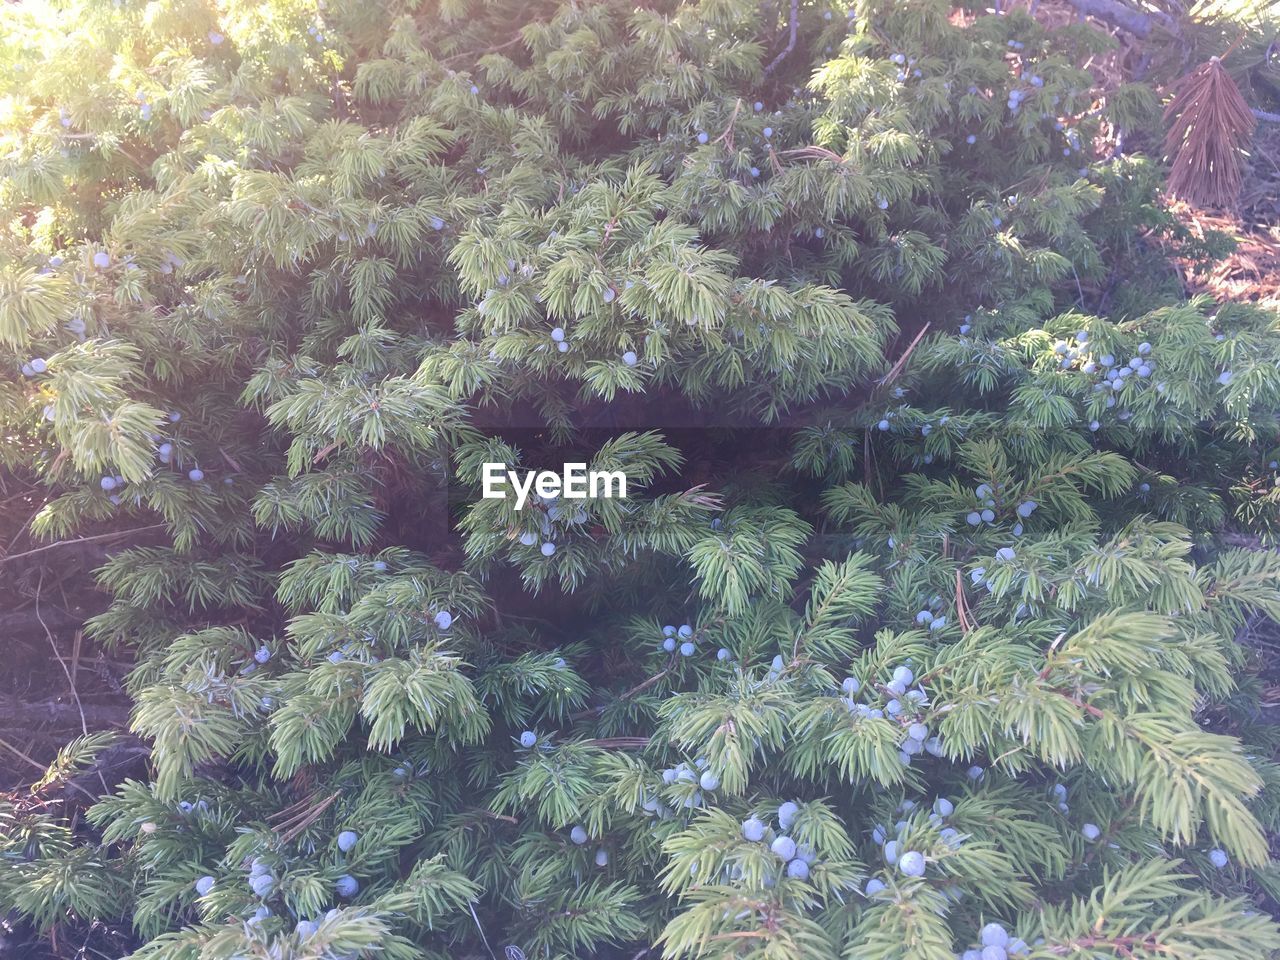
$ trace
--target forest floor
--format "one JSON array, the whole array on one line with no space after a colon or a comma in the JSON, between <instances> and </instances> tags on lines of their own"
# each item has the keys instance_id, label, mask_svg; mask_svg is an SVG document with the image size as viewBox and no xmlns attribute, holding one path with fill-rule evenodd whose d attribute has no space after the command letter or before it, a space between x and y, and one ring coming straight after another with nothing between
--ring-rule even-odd
<instances>
[{"instance_id":1,"label":"forest floor","mask_svg":"<svg viewBox=\"0 0 1280 960\"><path fill-rule=\"evenodd\" d=\"M42 491L27 487L9 476L0 487L5 509L0 512L0 627L4 659L0 672L0 796L23 797L26 787L39 779L60 748L77 735L108 729L126 733L130 708L123 681L132 664L126 651L102 650L85 636L84 621L104 609L108 600L97 588L91 572L122 544L139 543L124 531L94 539L74 540L53 545L33 539L26 526L41 503Z\"/></svg>"},{"instance_id":2,"label":"forest floor","mask_svg":"<svg viewBox=\"0 0 1280 960\"><path fill-rule=\"evenodd\" d=\"M1218 299L1280 306L1280 123L1261 122L1255 132L1239 206L1233 210L1201 209L1181 201L1172 203L1172 210L1183 223L1199 236L1209 229L1223 232L1237 238L1237 249L1203 276L1184 278L1189 293L1207 293Z\"/></svg>"}]
</instances>

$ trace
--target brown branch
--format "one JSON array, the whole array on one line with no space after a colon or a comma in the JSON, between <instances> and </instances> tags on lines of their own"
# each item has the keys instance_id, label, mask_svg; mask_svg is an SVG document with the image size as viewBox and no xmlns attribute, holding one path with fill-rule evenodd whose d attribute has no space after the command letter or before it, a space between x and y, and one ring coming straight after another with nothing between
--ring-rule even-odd
<instances>
[{"instance_id":1,"label":"brown branch","mask_svg":"<svg viewBox=\"0 0 1280 960\"><path fill-rule=\"evenodd\" d=\"M791 0L789 14L789 39L787 44L781 52L768 65L763 72L765 76L770 75L777 66L794 50L797 41L799 0Z\"/></svg>"},{"instance_id":2,"label":"brown branch","mask_svg":"<svg viewBox=\"0 0 1280 960\"><path fill-rule=\"evenodd\" d=\"M1083 16L1090 16L1143 38L1150 35L1153 25L1152 18L1116 0L1069 0L1070 4Z\"/></svg>"},{"instance_id":3,"label":"brown branch","mask_svg":"<svg viewBox=\"0 0 1280 960\"><path fill-rule=\"evenodd\" d=\"M1078 696L1059 690L1052 691L1061 696L1096 719L1103 719L1106 715L1102 710L1092 705L1081 700Z\"/></svg>"},{"instance_id":4,"label":"brown branch","mask_svg":"<svg viewBox=\"0 0 1280 960\"><path fill-rule=\"evenodd\" d=\"M737 117L740 111L743 102L740 97L736 99L734 108L728 123L724 131L714 142L725 142L729 149L733 149L733 143L732 136Z\"/></svg>"}]
</instances>

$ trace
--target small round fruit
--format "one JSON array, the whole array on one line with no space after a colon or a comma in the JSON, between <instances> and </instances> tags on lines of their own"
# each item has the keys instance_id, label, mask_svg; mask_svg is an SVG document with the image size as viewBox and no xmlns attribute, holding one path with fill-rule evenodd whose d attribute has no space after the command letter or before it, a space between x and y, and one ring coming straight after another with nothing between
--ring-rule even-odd
<instances>
[{"instance_id":1,"label":"small round fruit","mask_svg":"<svg viewBox=\"0 0 1280 960\"><path fill-rule=\"evenodd\" d=\"M777 814L780 826L784 829L789 829L799 812L799 808L797 804L788 800L779 806Z\"/></svg>"},{"instance_id":2,"label":"small round fruit","mask_svg":"<svg viewBox=\"0 0 1280 960\"><path fill-rule=\"evenodd\" d=\"M980 933L980 941L985 946L1006 946L1009 941L1009 935L1003 926L997 923L990 923L983 927Z\"/></svg>"},{"instance_id":3,"label":"small round fruit","mask_svg":"<svg viewBox=\"0 0 1280 960\"><path fill-rule=\"evenodd\" d=\"M911 877L922 877L925 872L925 860L923 855L916 851L906 851L899 860L897 865L899 870L905 875Z\"/></svg>"},{"instance_id":4,"label":"small round fruit","mask_svg":"<svg viewBox=\"0 0 1280 960\"><path fill-rule=\"evenodd\" d=\"M797 858L790 861L787 865L787 876L793 879L804 880L808 878L810 872L809 865L802 859Z\"/></svg>"},{"instance_id":5,"label":"small round fruit","mask_svg":"<svg viewBox=\"0 0 1280 960\"><path fill-rule=\"evenodd\" d=\"M348 874L344 874L336 880L334 888L337 895L344 898L349 898L355 895L359 890L359 883L355 878Z\"/></svg>"},{"instance_id":6,"label":"small round fruit","mask_svg":"<svg viewBox=\"0 0 1280 960\"><path fill-rule=\"evenodd\" d=\"M770 848L774 854L784 861L789 861L795 858L797 848L794 840L786 836L779 836L773 842Z\"/></svg>"},{"instance_id":7,"label":"small round fruit","mask_svg":"<svg viewBox=\"0 0 1280 960\"><path fill-rule=\"evenodd\" d=\"M256 896L260 897L264 897L268 896L274 887L274 878L269 874L262 874L250 878L249 885Z\"/></svg>"}]
</instances>

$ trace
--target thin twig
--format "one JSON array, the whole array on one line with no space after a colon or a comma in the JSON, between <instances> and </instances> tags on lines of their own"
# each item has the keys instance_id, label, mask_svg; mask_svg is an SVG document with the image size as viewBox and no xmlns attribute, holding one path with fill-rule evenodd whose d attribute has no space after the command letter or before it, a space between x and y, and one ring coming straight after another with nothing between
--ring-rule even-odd
<instances>
[{"instance_id":1,"label":"thin twig","mask_svg":"<svg viewBox=\"0 0 1280 960\"><path fill-rule=\"evenodd\" d=\"M117 531L110 533L59 541L20 553L0 556L0 564L2 564L70 544L90 542L116 538L157 529L161 529L165 527L163 522L142 527Z\"/></svg>"},{"instance_id":2,"label":"thin twig","mask_svg":"<svg viewBox=\"0 0 1280 960\"><path fill-rule=\"evenodd\" d=\"M469 902L468 906L474 921L480 934L485 947L489 952L493 960L497 960L496 955L489 943L486 935L474 907L474 902Z\"/></svg>"},{"instance_id":3,"label":"thin twig","mask_svg":"<svg viewBox=\"0 0 1280 960\"><path fill-rule=\"evenodd\" d=\"M0 746L4 747L23 760L43 773L47 769L45 765L37 761L19 748L8 742L8 741L0 737Z\"/></svg>"},{"instance_id":4,"label":"thin twig","mask_svg":"<svg viewBox=\"0 0 1280 960\"><path fill-rule=\"evenodd\" d=\"M4 747L29 764L40 770L43 774L48 772L46 766L38 762L28 754L2 738L0 738L0 746ZM94 797L87 789L72 780L67 780L66 783L80 792L92 803L96 803L98 798Z\"/></svg>"},{"instance_id":5,"label":"thin twig","mask_svg":"<svg viewBox=\"0 0 1280 960\"><path fill-rule=\"evenodd\" d=\"M513 46L522 41L524 37L523 33L518 33L508 41L485 48L480 51L464 51L438 61L442 64L449 64L471 56L478 58Z\"/></svg>"},{"instance_id":6,"label":"thin twig","mask_svg":"<svg viewBox=\"0 0 1280 960\"><path fill-rule=\"evenodd\" d=\"M294 826L280 835L282 842L290 843L298 836L326 810L338 797L340 793L336 792L318 804Z\"/></svg>"},{"instance_id":7,"label":"thin twig","mask_svg":"<svg viewBox=\"0 0 1280 960\"><path fill-rule=\"evenodd\" d=\"M59 663L67 679L80 721L83 735L87 737L89 732L82 703L78 693L75 673L69 668L59 652L53 635L40 613L40 598L43 581L43 571L41 571L38 581L34 601L34 609L36 617L44 631L54 656ZM73 656L78 665L79 654L83 631L78 629L75 634L75 644ZM105 794L110 792L101 768L97 768L97 775ZM92 801L96 801L88 791L77 784L73 784Z\"/></svg>"},{"instance_id":8,"label":"thin twig","mask_svg":"<svg viewBox=\"0 0 1280 960\"><path fill-rule=\"evenodd\" d=\"M956 606L958 619L962 628L966 633L972 631L973 625L968 616L966 597L963 586L963 579L961 571L957 568L956 573Z\"/></svg>"},{"instance_id":9,"label":"thin twig","mask_svg":"<svg viewBox=\"0 0 1280 960\"><path fill-rule=\"evenodd\" d=\"M650 739L643 737L615 737L611 738L604 738L582 741L583 745L599 747L605 749L642 749L650 745Z\"/></svg>"},{"instance_id":10,"label":"thin twig","mask_svg":"<svg viewBox=\"0 0 1280 960\"><path fill-rule=\"evenodd\" d=\"M74 634L72 655L71 662L71 683L74 690L78 677L78 672L82 651L82 644L84 632L83 629L77 629Z\"/></svg>"},{"instance_id":11,"label":"thin twig","mask_svg":"<svg viewBox=\"0 0 1280 960\"><path fill-rule=\"evenodd\" d=\"M845 158L831 149L817 145L809 145L804 147L791 149L782 152L783 156L805 159L815 159L831 161L838 164L843 163Z\"/></svg>"},{"instance_id":12,"label":"thin twig","mask_svg":"<svg viewBox=\"0 0 1280 960\"><path fill-rule=\"evenodd\" d=\"M80 720L83 735L87 737L89 733L81 701L79 697L75 682L66 663L59 653L55 640L51 631L41 615L39 599L43 582L43 571L41 571L38 580L35 597L35 615L45 633L53 654L63 671L68 683Z\"/></svg>"},{"instance_id":13,"label":"thin twig","mask_svg":"<svg viewBox=\"0 0 1280 960\"><path fill-rule=\"evenodd\" d=\"M931 324L930 322L926 322L914 339L888 373L879 381L881 385L886 385L892 382L901 371L913 351L922 338L929 329Z\"/></svg>"},{"instance_id":14,"label":"thin twig","mask_svg":"<svg viewBox=\"0 0 1280 960\"><path fill-rule=\"evenodd\" d=\"M728 123L723 133L712 142L725 142L729 149L733 149L732 133L743 102L741 97L736 99L734 108Z\"/></svg>"}]
</instances>

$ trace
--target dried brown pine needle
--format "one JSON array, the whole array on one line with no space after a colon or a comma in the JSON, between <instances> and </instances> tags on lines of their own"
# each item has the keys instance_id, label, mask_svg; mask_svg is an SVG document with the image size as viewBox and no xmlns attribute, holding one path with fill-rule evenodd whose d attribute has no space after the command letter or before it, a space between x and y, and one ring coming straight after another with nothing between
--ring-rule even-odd
<instances>
[{"instance_id":1,"label":"dried brown pine needle","mask_svg":"<svg viewBox=\"0 0 1280 960\"><path fill-rule=\"evenodd\" d=\"M1227 207L1235 203L1241 189L1243 152L1254 129L1255 119L1235 83L1216 57L1197 68L1179 82L1174 96L1165 109L1165 120L1169 127L1165 142L1166 158L1172 158L1167 188L1173 195L1198 203Z\"/></svg>"}]
</instances>

